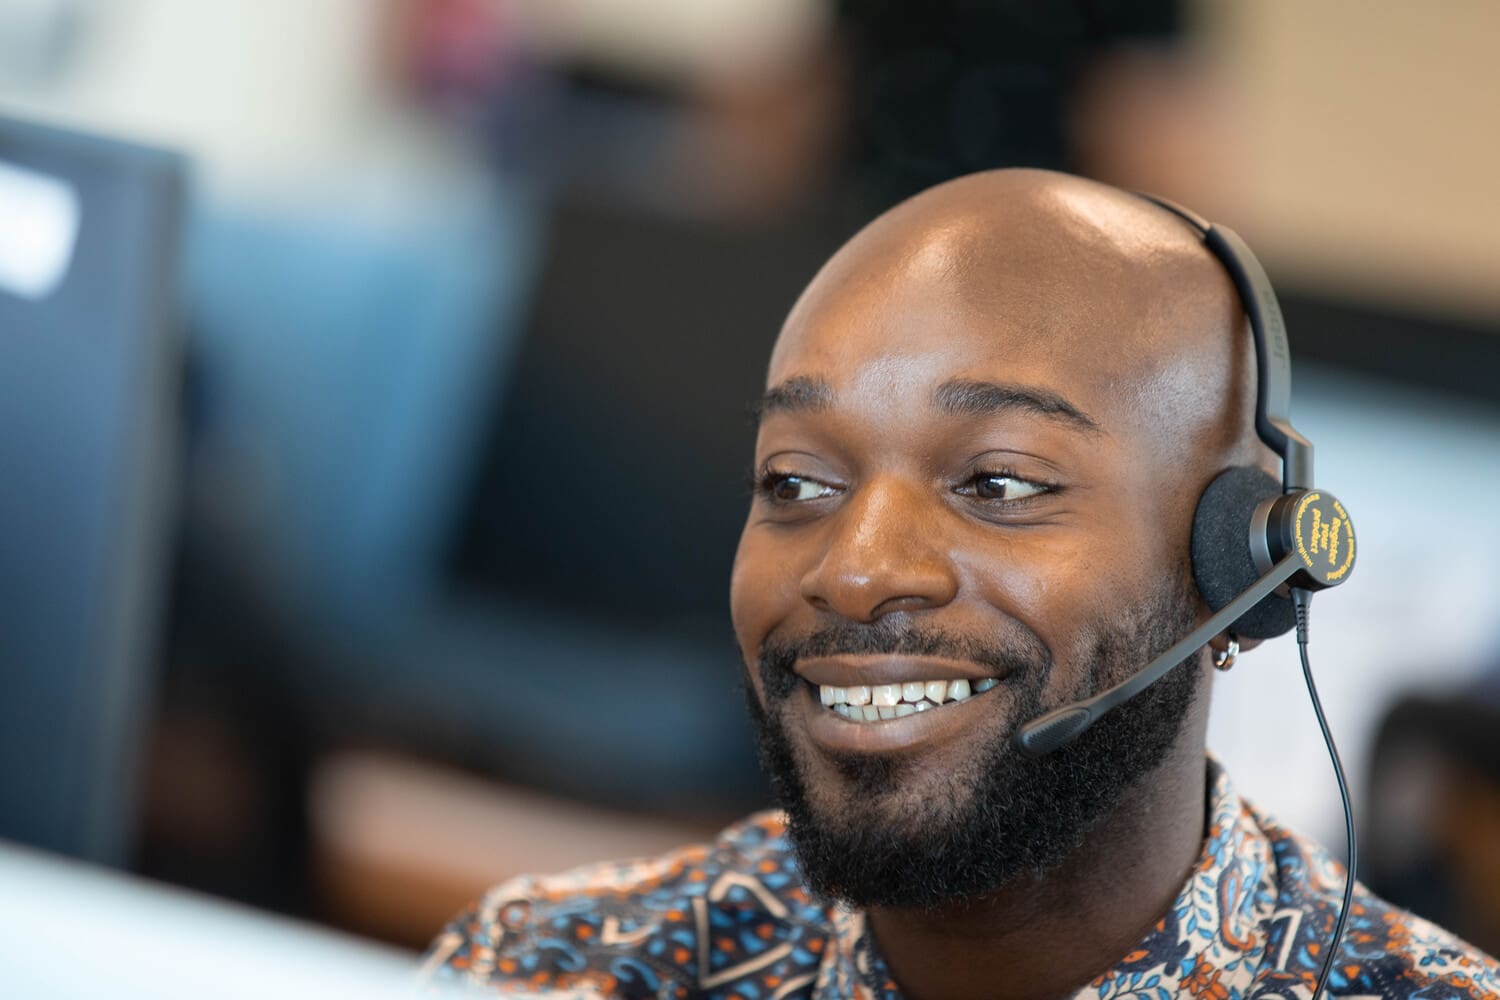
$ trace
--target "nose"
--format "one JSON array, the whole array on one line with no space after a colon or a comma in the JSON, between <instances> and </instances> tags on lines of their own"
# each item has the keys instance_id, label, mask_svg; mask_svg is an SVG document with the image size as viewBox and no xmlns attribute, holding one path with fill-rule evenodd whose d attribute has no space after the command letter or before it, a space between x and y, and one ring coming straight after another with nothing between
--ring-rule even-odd
<instances>
[{"instance_id":1,"label":"nose","mask_svg":"<svg viewBox=\"0 0 1500 1000\"><path fill-rule=\"evenodd\" d=\"M947 511L933 501L922 484L886 478L870 481L854 491L844 505L831 516L828 541L819 561L801 578L801 596L813 606L865 624L897 611L916 611L943 606L955 599L960 581L940 524Z\"/></svg>"}]
</instances>

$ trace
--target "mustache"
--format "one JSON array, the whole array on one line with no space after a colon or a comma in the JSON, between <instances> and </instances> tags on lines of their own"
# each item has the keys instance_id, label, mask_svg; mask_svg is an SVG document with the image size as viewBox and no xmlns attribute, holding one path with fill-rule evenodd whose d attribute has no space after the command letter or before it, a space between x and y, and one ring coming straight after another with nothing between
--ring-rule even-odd
<instances>
[{"instance_id":1,"label":"mustache","mask_svg":"<svg viewBox=\"0 0 1500 1000\"><path fill-rule=\"evenodd\" d=\"M1044 674L1053 666L1051 652L1034 632L1017 622L1013 636L980 639L929 626L883 618L870 625L846 620L826 625L800 637L768 638L760 651L758 667L766 692L773 697L787 697L799 683L793 668L800 659L841 655L886 655L931 656L978 663L1002 676L1027 670Z\"/></svg>"}]
</instances>

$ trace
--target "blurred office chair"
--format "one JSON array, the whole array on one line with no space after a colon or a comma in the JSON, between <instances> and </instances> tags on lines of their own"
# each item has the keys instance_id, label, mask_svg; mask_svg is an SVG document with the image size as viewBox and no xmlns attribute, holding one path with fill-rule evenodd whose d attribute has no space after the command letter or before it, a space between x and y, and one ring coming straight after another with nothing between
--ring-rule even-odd
<instances>
[{"instance_id":1,"label":"blurred office chair","mask_svg":"<svg viewBox=\"0 0 1500 1000\"><path fill-rule=\"evenodd\" d=\"M1366 879L1374 890L1455 932L1491 954L1500 948L1500 703L1486 696L1483 682L1457 696L1410 695L1399 700L1380 722L1373 754L1368 813L1364 826L1369 861ZM1487 684L1493 690L1497 671L1491 671Z\"/></svg>"}]
</instances>

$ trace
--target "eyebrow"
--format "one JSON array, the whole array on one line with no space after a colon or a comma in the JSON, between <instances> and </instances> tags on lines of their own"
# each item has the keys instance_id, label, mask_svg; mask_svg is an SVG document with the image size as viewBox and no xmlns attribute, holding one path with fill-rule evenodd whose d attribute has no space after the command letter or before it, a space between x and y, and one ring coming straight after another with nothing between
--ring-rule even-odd
<instances>
[{"instance_id":1,"label":"eyebrow","mask_svg":"<svg viewBox=\"0 0 1500 1000\"><path fill-rule=\"evenodd\" d=\"M1010 411L1020 411L1063 422L1094 434L1103 433L1098 424L1084 412L1053 391L1039 387L974 380L955 379L943 383L934 391L934 401L939 409L956 416L981 416ZM755 422L772 413L816 412L830 409L835 402L832 387L824 380L807 376L795 376L770 388L751 409Z\"/></svg>"},{"instance_id":2,"label":"eyebrow","mask_svg":"<svg viewBox=\"0 0 1500 1000\"><path fill-rule=\"evenodd\" d=\"M752 405L752 417L757 423L766 416L773 413L814 412L830 409L833 404L833 388L824 380L806 376L794 376L767 390L758 402Z\"/></svg>"},{"instance_id":3,"label":"eyebrow","mask_svg":"<svg viewBox=\"0 0 1500 1000\"><path fill-rule=\"evenodd\" d=\"M962 416L980 416L1014 410L1064 422L1091 433L1102 433L1099 425L1084 412L1053 391L1040 387L972 380L949 380L935 389L934 400L939 408L951 414Z\"/></svg>"}]
</instances>

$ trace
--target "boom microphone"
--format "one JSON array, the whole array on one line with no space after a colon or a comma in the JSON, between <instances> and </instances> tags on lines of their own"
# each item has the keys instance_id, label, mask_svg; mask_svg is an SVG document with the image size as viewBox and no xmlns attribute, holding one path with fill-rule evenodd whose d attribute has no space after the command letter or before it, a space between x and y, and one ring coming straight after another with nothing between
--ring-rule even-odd
<instances>
[{"instance_id":1,"label":"boom microphone","mask_svg":"<svg viewBox=\"0 0 1500 1000\"><path fill-rule=\"evenodd\" d=\"M1234 600L1130 678L1088 699L1059 707L1022 726L1015 737L1018 747L1035 756L1047 754L1072 741L1106 713L1135 697L1261 601L1301 567L1301 559L1294 553L1283 558L1272 570Z\"/></svg>"}]
</instances>

